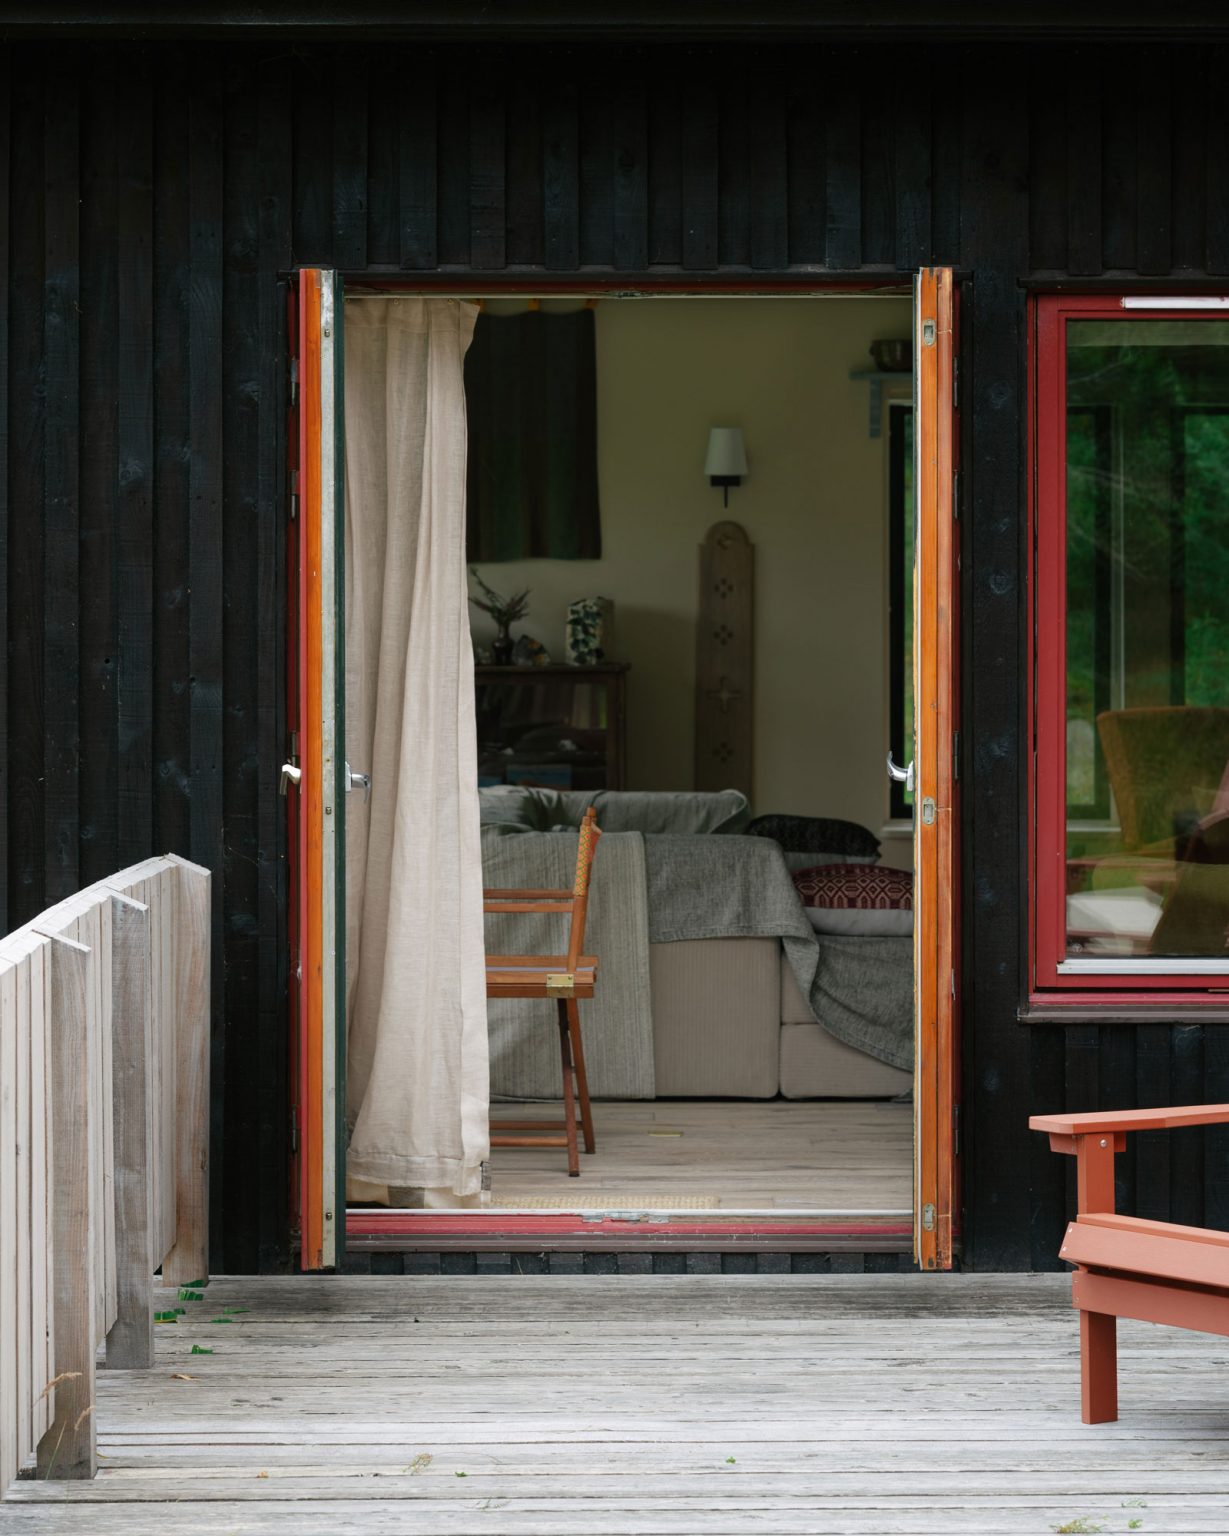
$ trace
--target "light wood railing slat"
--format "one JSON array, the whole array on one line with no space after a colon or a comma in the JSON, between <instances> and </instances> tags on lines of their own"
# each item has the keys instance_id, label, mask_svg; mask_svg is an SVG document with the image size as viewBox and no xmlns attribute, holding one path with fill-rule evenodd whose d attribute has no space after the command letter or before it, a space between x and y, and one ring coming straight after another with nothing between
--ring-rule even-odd
<instances>
[{"instance_id":1,"label":"light wood railing slat","mask_svg":"<svg viewBox=\"0 0 1229 1536\"><path fill-rule=\"evenodd\" d=\"M207 1280L210 918L209 872L170 855L143 861L71 896L0 940L0 1491L33 1460L39 1477L89 1478L95 1469L94 1368L96 1347L104 1342L110 1368L147 1368L153 1360L152 1274L161 1265L166 1286Z\"/></svg>"},{"instance_id":2,"label":"light wood railing slat","mask_svg":"<svg viewBox=\"0 0 1229 1536\"><path fill-rule=\"evenodd\" d=\"M93 957L88 947L60 936L49 941L49 1055L51 1066L51 1220L53 1240L53 1312L56 1350L55 1407L51 1425L37 1446L39 1475L61 1479L91 1478L97 1470L93 1419L96 1328L94 1189L95 1164L90 1149L90 1075L67 1069L86 1060L89 1051L90 993L93 986Z\"/></svg>"},{"instance_id":3,"label":"light wood railing slat","mask_svg":"<svg viewBox=\"0 0 1229 1536\"><path fill-rule=\"evenodd\" d=\"M110 894L111 938L111 996L113 1039L113 1094L116 1159L116 1223L117 1315L106 1336L106 1363L109 1368L147 1368L152 1365L154 1328L150 1281L155 1267L150 1172L153 1166L153 1105L147 1077L152 1027L152 1000L150 976L150 909L126 895Z\"/></svg>"},{"instance_id":4,"label":"light wood railing slat","mask_svg":"<svg viewBox=\"0 0 1229 1536\"><path fill-rule=\"evenodd\" d=\"M178 1137L176 1164L175 1244L163 1261L164 1284L177 1286L208 1275L209 1106L210 1102L210 967L211 913L210 874L204 868L172 855L175 876L175 983L171 999L178 1025L174 1039L176 1092L172 1106L172 1122Z\"/></svg>"},{"instance_id":5,"label":"light wood railing slat","mask_svg":"<svg viewBox=\"0 0 1229 1536\"><path fill-rule=\"evenodd\" d=\"M18 1198L17 1143L17 1000L16 967L5 963L0 970L0 1402L7 1411L0 1426L0 1479L6 1487L15 1476L23 1449L19 1371L17 1280L19 1229L23 1213Z\"/></svg>"}]
</instances>

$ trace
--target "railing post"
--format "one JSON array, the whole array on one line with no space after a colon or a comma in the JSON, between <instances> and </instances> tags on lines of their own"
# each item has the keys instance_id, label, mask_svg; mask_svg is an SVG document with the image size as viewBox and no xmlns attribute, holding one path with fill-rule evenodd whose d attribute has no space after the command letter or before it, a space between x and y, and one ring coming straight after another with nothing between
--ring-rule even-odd
<instances>
[{"instance_id":1,"label":"railing post","mask_svg":"<svg viewBox=\"0 0 1229 1536\"><path fill-rule=\"evenodd\" d=\"M47 954L50 981L51 1139L51 1206L55 1364L55 1412L50 1426L38 1445L37 1472L42 1478L85 1479L94 1477L96 1463L94 1412L95 1378L93 1212L95 1172L91 1160L89 1126L90 1088L87 996L94 960L88 948L72 940L52 936Z\"/></svg>"},{"instance_id":2,"label":"railing post","mask_svg":"<svg viewBox=\"0 0 1229 1536\"><path fill-rule=\"evenodd\" d=\"M115 892L110 896L112 946L111 989L113 1113L116 1221L117 1318L106 1337L107 1368L147 1368L152 1365L154 1332L151 1281L157 1260L152 1251L153 1096L147 1079L151 1057L151 931L149 907Z\"/></svg>"},{"instance_id":3,"label":"railing post","mask_svg":"<svg viewBox=\"0 0 1229 1536\"><path fill-rule=\"evenodd\" d=\"M174 855L169 856L178 871L175 936L175 983L176 1025L175 1040L177 1175L175 1244L163 1261L163 1284L171 1288L208 1278L209 1117L210 1113L210 976L211 908L209 871Z\"/></svg>"}]
</instances>

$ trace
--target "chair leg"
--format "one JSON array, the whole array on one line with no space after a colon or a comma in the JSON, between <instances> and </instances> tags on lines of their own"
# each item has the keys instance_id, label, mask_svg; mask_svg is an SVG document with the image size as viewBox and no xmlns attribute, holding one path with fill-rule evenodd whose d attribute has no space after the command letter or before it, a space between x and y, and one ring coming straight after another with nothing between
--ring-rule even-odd
<instances>
[{"instance_id":1,"label":"chair leg","mask_svg":"<svg viewBox=\"0 0 1229 1536\"><path fill-rule=\"evenodd\" d=\"M1080 1310L1081 1402L1083 1423L1091 1424L1115 1421L1118 1417L1117 1392L1116 1319L1110 1315Z\"/></svg>"},{"instance_id":2,"label":"chair leg","mask_svg":"<svg viewBox=\"0 0 1229 1536\"><path fill-rule=\"evenodd\" d=\"M576 1078L586 1153L593 1154L596 1149L595 1135L588 1088L580 1023L579 1007L575 998L563 1001L567 1017L572 1057Z\"/></svg>"},{"instance_id":3,"label":"chair leg","mask_svg":"<svg viewBox=\"0 0 1229 1536\"><path fill-rule=\"evenodd\" d=\"M579 1158L573 1076L573 1065L570 1046L568 1022L563 999L559 999L559 1013L558 1017L568 1158L569 1177L579 1177Z\"/></svg>"}]
</instances>

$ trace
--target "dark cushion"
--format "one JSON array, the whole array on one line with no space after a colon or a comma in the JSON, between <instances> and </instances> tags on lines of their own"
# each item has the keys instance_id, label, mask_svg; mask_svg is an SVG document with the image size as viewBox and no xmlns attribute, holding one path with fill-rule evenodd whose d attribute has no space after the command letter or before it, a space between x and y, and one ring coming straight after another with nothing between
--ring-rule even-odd
<instances>
[{"instance_id":1,"label":"dark cushion","mask_svg":"<svg viewBox=\"0 0 1229 1536\"><path fill-rule=\"evenodd\" d=\"M869 829L859 824L836 818L819 818L777 814L757 816L746 828L744 835L760 836L773 839L786 851L839 855L846 858L879 858L880 842Z\"/></svg>"}]
</instances>

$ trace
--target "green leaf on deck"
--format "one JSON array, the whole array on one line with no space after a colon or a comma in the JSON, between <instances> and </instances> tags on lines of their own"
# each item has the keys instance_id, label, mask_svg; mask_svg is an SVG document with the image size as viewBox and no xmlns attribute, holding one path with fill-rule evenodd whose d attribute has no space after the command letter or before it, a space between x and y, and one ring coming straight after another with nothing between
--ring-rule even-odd
<instances>
[{"instance_id":1,"label":"green leaf on deck","mask_svg":"<svg viewBox=\"0 0 1229 1536\"><path fill-rule=\"evenodd\" d=\"M177 1323L178 1319L177 1315L175 1311L162 1311L154 1313L154 1321L157 1323Z\"/></svg>"},{"instance_id":2,"label":"green leaf on deck","mask_svg":"<svg viewBox=\"0 0 1229 1536\"><path fill-rule=\"evenodd\" d=\"M213 1348L204 1347L197 1344L193 1344L190 1352L195 1355L210 1355L214 1353Z\"/></svg>"},{"instance_id":3,"label":"green leaf on deck","mask_svg":"<svg viewBox=\"0 0 1229 1536\"><path fill-rule=\"evenodd\" d=\"M219 1324L230 1323L234 1321L233 1318L226 1316L221 1316L210 1319L209 1321L214 1324Z\"/></svg>"},{"instance_id":4,"label":"green leaf on deck","mask_svg":"<svg viewBox=\"0 0 1229 1536\"><path fill-rule=\"evenodd\" d=\"M200 1291L191 1289L187 1287L182 1287L177 1294L180 1301L199 1301L204 1299L204 1294Z\"/></svg>"}]
</instances>

